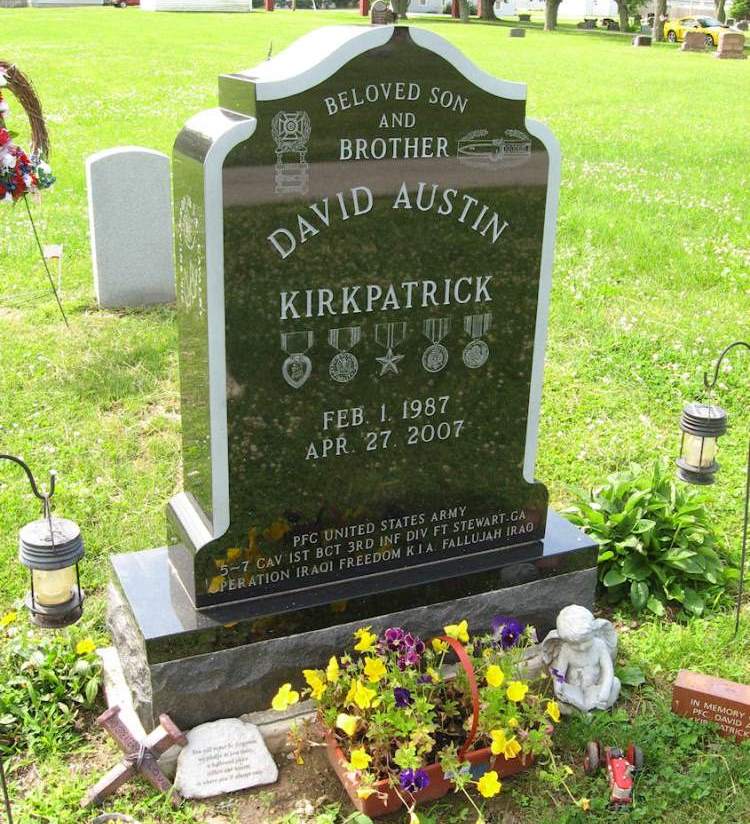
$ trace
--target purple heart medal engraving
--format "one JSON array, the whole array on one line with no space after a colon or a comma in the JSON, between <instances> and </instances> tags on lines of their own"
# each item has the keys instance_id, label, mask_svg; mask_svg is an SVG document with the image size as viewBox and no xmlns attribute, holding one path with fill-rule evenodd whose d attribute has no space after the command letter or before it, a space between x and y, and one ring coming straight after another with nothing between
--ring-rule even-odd
<instances>
[{"instance_id":1,"label":"purple heart medal engraving","mask_svg":"<svg viewBox=\"0 0 750 824\"><path fill-rule=\"evenodd\" d=\"M306 352L313 346L313 331L302 331L290 333L281 333L281 347L289 355L285 360L282 366L282 374L285 380L293 389L300 389L310 376L312 369L312 363Z\"/></svg>"},{"instance_id":2,"label":"purple heart medal engraving","mask_svg":"<svg viewBox=\"0 0 750 824\"><path fill-rule=\"evenodd\" d=\"M352 380L358 372L359 364L356 356L349 351L354 348L361 339L361 327L356 326L328 330L328 342L338 352L332 359L329 366L329 376L338 383L346 383Z\"/></svg>"},{"instance_id":3,"label":"purple heart medal engraving","mask_svg":"<svg viewBox=\"0 0 750 824\"><path fill-rule=\"evenodd\" d=\"M431 318L424 321L423 326L423 333L433 343L422 354L422 364L425 370L432 373L437 373L446 367L449 358L449 354L445 346L441 342L449 332L451 322L449 317Z\"/></svg>"},{"instance_id":4,"label":"purple heart medal engraving","mask_svg":"<svg viewBox=\"0 0 750 824\"><path fill-rule=\"evenodd\" d=\"M472 369L480 368L487 362L489 355L489 346L482 338L489 331L492 321L492 316L489 312L482 314L472 315L464 317L464 329L470 335L472 339L463 350L462 358L466 366Z\"/></svg>"}]
</instances>

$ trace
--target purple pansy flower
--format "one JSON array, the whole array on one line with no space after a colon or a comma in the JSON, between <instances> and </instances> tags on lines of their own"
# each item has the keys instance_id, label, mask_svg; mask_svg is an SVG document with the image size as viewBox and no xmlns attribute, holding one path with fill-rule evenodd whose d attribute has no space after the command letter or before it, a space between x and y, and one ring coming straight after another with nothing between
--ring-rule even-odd
<instances>
[{"instance_id":1,"label":"purple pansy flower","mask_svg":"<svg viewBox=\"0 0 750 824\"><path fill-rule=\"evenodd\" d=\"M560 683L566 683L566 677L564 673L554 667L550 667L549 671L554 680Z\"/></svg>"},{"instance_id":2,"label":"purple pansy flower","mask_svg":"<svg viewBox=\"0 0 750 824\"><path fill-rule=\"evenodd\" d=\"M412 794L424 789L429 785L429 778L425 770L421 769L406 769L401 771L399 778L402 789Z\"/></svg>"},{"instance_id":3,"label":"purple pansy flower","mask_svg":"<svg viewBox=\"0 0 750 824\"><path fill-rule=\"evenodd\" d=\"M396 687L394 690L395 704L397 708L404 708L411 705L413 703L413 699L409 690L402 687Z\"/></svg>"},{"instance_id":4,"label":"purple pansy flower","mask_svg":"<svg viewBox=\"0 0 750 824\"><path fill-rule=\"evenodd\" d=\"M397 665L402 671L411 666L419 666L421 657L425 650L425 644L420 638L397 627L391 627L384 632L379 641L381 652L392 652L398 654Z\"/></svg>"},{"instance_id":5,"label":"purple pansy flower","mask_svg":"<svg viewBox=\"0 0 750 824\"><path fill-rule=\"evenodd\" d=\"M492 621L492 631L496 642L498 642L503 649L509 649L517 644L526 629L526 625L520 622L516 619L508 616L496 616Z\"/></svg>"}]
</instances>

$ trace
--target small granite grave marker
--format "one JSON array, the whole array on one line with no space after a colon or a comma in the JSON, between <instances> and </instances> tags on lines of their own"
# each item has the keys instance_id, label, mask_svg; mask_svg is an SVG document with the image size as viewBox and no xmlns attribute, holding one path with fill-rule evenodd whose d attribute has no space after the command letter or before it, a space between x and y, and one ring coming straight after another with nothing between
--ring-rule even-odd
<instances>
[{"instance_id":1,"label":"small granite grave marker","mask_svg":"<svg viewBox=\"0 0 750 824\"><path fill-rule=\"evenodd\" d=\"M706 37L701 31L687 31L684 35L684 40L681 46L681 51L694 52L706 52Z\"/></svg>"},{"instance_id":2,"label":"small granite grave marker","mask_svg":"<svg viewBox=\"0 0 750 824\"><path fill-rule=\"evenodd\" d=\"M219 78L219 106L190 120L175 144L174 171L185 490L169 502L170 547L113 558L117 588L112 593L110 625L144 719L168 706L184 726L264 708L281 682L296 679L299 666L323 664L363 620L374 625L407 624L417 633L431 635L460 614L485 625L500 611L549 629L559 609L572 602L591 605L596 577L594 542L549 510L547 489L534 475L559 176L559 148L549 129L525 117L526 87L484 74L448 42L424 28L350 26L319 29L253 69Z\"/></svg>"},{"instance_id":3,"label":"small granite grave marker","mask_svg":"<svg viewBox=\"0 0 750 824\"><path fill-rule=\"evenodd\" d=\"M750 738L750 686L681 669L673 687L672 709L676 714L687 717L702 723L712 722L718 724L722 735L739 739Z\"/></svg>"},{"instance_id":4,"label":"small granite grave marker","mask_svg":"<svg viewBox=\"0 0 750 824\"><path fill-rule=\"evenodd\" d=\"M641 34L637 35L633 38L633 45L637 47L646 47L651 46L652 42L651 36Z\"/></svg>"},{"instance_id":5,"label":"small granite grave marker","mask_svg":"<svg viewBox=\"0 0 750 824\"><path fill-rule=\"evenodd\" d=\"M517 37L521 38L525 37L525 29L521 28L510 28L510 37Z\"/></svg>"},{"instance_id":6,"label":"small granite grave marker","mask_svg":"<svg viewBox=\"0 0 750 824\"><path fill-rule=\"evenodd\" d=\"M187 733L188 743L179 753L174 787L186 798L206 798L256 786L274 783L278 778L278 768L269 752L257 727L237 719L224 719L200 725Z\"/></svg>"},{"instance_id":7,"label":"small granite grave marker","mask_svg":"<svg viewBox=\"0 0 750 824\"><path fill-rule=\"evenodd\" d=\"M745 52L745 36L739 32L731 32L725 31L720 33L718 48L715 56L720 59L746 59L747 55Z\"/></svg>"}]
</instances>

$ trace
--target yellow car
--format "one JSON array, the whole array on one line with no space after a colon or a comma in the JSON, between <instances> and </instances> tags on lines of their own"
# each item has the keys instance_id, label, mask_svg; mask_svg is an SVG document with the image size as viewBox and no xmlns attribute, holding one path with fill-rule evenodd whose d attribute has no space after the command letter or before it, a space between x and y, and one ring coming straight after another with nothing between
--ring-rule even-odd
<instances>
[{"instance_id":1,"label":"yellow car","mask_svg":"<svg viewBox=\"0 0 750 824\"><path fill-rule=\"evenodd\" d=\"M718 47L719 33L730 28L712 17L684 17L676 20L667 20L664 24L664 35L668 41L675 43L684 40L685 31L698 31L704 34L706 45L710 47Z\"/></svg>"}]
</instances>

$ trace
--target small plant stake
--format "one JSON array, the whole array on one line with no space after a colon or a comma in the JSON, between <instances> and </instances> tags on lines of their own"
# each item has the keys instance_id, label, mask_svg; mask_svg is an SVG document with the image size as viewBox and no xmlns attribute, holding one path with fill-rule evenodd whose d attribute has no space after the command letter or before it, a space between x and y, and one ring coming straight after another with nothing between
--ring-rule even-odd
<instances>
[{"instance_id":1,"label":"small plant stake","mask_svg":"<svg viewBox=\"0 0 750 824\"><path fill-rule=\"evenodd\" d=\"M114 706L98 717L97 721L119 745L125 754L125 758L105 775L88 792L81 802L83 808L99 803L114 792L121 786L139 773L160 792L170 793L171 802L175 807L181 805L182 799L158 765L157 758L176 743L184 747L187 743L187 738L165 713L159 716L160 724L140 742L119 716L120 710L119 706Z\"/></svg>"}]
</instances>

